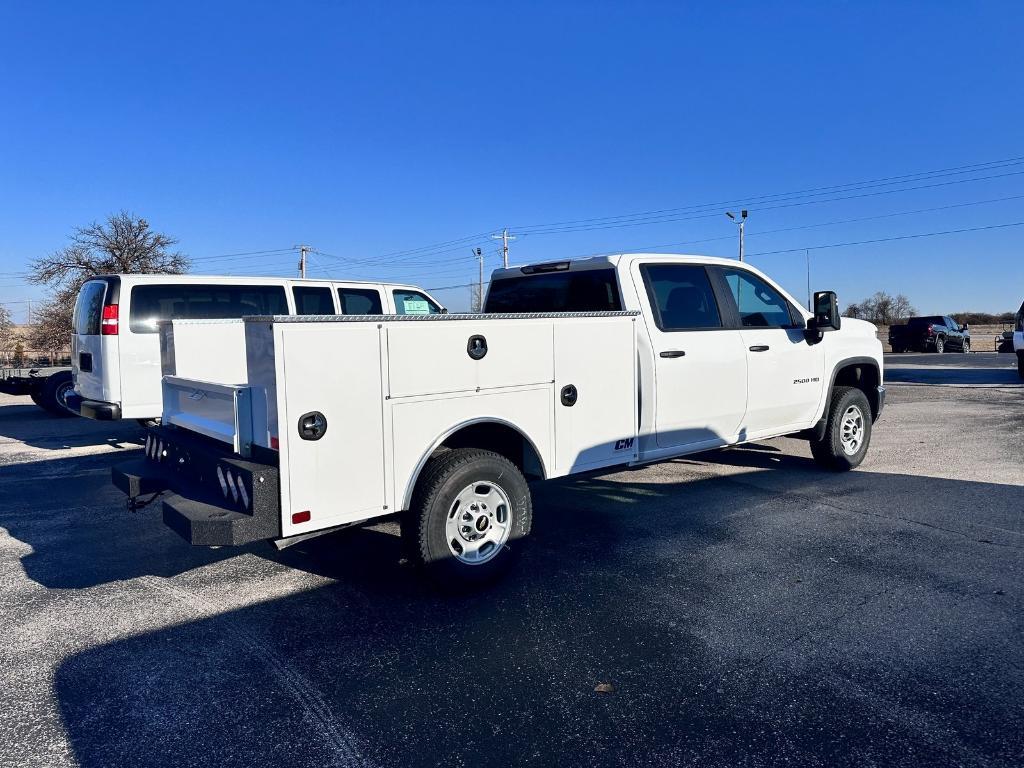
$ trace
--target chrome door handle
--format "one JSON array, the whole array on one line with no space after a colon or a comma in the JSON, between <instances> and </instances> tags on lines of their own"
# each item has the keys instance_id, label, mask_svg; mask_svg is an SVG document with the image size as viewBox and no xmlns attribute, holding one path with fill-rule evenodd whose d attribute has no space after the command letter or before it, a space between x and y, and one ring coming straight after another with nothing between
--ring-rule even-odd
<instances>
[{"instance_id":1,"label":"chrome door handle","mask_svg":"<svg viewBox=\"0 0 1024 768\"><path fill-rule=\"evenodd\" d=\"M749 347L749 351L756 352L761 352L770 350L768 345L755 345Z\"/></svg>"},{"instance_id":2,"label":"chrome door handle","mask_svg":"<svg viewBox=\"0 0 1024 768\"><path fill-rule=\"evenodd\" d=\"M663 358L677 358L685 356L685 351L681 350L667 350L660 352L659 356Z\"/></svg>"}]
</instances>

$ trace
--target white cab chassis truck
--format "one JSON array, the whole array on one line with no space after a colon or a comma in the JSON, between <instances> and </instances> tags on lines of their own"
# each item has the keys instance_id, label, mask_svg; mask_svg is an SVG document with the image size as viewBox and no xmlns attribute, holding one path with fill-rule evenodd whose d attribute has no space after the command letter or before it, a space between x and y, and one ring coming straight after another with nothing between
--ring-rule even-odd
<instances>
[{"instance_id":1,"label":"white cab chassis truck","mask_svg":"<svg viewBox=\"0 0 1024 768\"><path fill-rule=\"evenodd\" d=\"M163 494L163 521L195 545L236 545L266 539L281 545L397 513L410 557L446 583L490 579L505 568L515 553L511 543L529 534L533 515L529 482L647 462L788 434L809 439L816 461L830 470L850 470L862 461L884 402L881 346L870 323L839 317L834 292L816 293L813 316L761 272L732 260L671 255L630 254L496 271L492 278L485 314L249 317L245 319L245 384L227 385L179 376L165 355L162 425L149 431L143 457L114 467L113 479L135 509ZM180 360L186 339L201 340L212 321L173 321L163 340L173 340Z\"/></svg>"}]
</instances>

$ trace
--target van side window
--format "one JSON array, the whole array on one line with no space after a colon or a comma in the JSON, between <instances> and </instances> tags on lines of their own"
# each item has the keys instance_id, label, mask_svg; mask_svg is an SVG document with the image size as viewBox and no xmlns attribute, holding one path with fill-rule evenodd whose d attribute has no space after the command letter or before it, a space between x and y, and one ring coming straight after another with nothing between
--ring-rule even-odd
<instances>
[{"instance_id":1,"label":"van side window","mask_svg":"<svg viewBox=\"0 0 1024 768\"><path fill-rule=\"evenodd\" d=\"M801 325L793 318L801 316L794 311L787 300L775 289L757 276L744 270L723 269L722 272L737 306L742 327L762 327L789 328Z\"/></svg>"},{"instance_id":2,"label":"van side window","mask_svg":"<svg viewBox=\"0 0 1024 768\"><path fill-rule=\"evenodd\" d=\"M335 312L330 287L293 286L293 293L297 315L333 315Z\"/></svg>"},{"instance_id":3,"label":"van side window","mask_svg":"<svg viewBox=\"0 0 1024 768\"><path fill-rule=\"evenodd\" d=\"M178 319L229 319L257 315L285 315L289 314L284 286L266 286L179 284L150 284L134 286L131 291L129 326L132 333L157 333L159 320Z\"/></svg>"},{"instance_id":4,"label":"van side window","mask_svg":"<svg viewBox=\"0 0 1024 768\"><path fill-rule=\"evenodd\" d=\"M397 315L423 315L440 313L440 307L420 292L404 289L397 289L393 291Z\"/></svg>"},{"instance_id":5,"label":"van side window","mask_svg":"<svg viewBox=\"0 0 1024 768\"><path fill-rule=\"evenodd\" d=\"M380 293L375 289L345 288L337 288L341 307L341 313L345 315L379 315L383 313Z\"/></svg>"},{"instance_id":6,"label":"van side window","mask_svg":"<svg viewBox=\"0 0 1024 768\"><path fill-rule=\"evenodd\" d=\"M663 331L693 330L718 328L722 326L720 314L707 272L703 266L684 264L648 264L641 267L648 294L658 327Z\"/></svg>"}]
</instances>

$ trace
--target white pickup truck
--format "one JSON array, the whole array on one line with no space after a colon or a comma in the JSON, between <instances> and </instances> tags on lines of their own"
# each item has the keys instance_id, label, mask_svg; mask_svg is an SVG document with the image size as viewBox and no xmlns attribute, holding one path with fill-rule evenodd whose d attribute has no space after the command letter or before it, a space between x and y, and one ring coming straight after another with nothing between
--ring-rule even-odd
<instances>
[{"instance_id":1,"label":"white pickup truck","mask_svg":"<svg viewBox=\"0 0 1024 768\"><path fill-rule=\"evenodd\" d=\"M871 324L839 317L834 292L816 293L813 316L758 270L731 260L671 255L628 254L499 270L492 278L484 315L254 316L245 319L246 384L228 385L183 378L165 369L163 425L150 430L143 457L115 467L112 478L135 509L163 492L163 521L195 545L231 545L266 539L281 545L397 512L411 558L446 582L488 579L505 568L515 552L508 544L529 534L533 518L529 482L651 461L788 434L809 439L815 459L830 470L856 468L868 449L873 424L883 409L882 349ZM215 343L218 321L174 321L169 334L181 356L183 343Z\"/></svg>"}]
</instances>

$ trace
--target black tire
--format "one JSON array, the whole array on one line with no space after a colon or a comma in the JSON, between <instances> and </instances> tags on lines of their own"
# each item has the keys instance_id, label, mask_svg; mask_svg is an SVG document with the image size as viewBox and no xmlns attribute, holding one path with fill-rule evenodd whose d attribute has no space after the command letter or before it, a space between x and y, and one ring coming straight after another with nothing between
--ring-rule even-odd
<instances>
[{"instance_id":1,"label":"black tire","mask_svg":"<svg viewBox=\"0 0 1024 768\"><path fill-rule=\"evenodd\" d=\"M821 440L812 440L810 445L813 457L818 464L833 471L847 471L859 466L866 454L870 443L872 423L870 405L865 395L861 390L851 387L838 386L833 389L828 411L825 435ZM860 409L859 427L861 438L855 451L850 453L843 443L843 423L849 409Z\"/></svg>"},{"instance_id":2,"label":"black tire","mask_svg":"<svg viewBox=\"0 0 1024 768\"><path fill-rule=\"evenodd\" d=\"M70 371L61 371L48 377L43 386L40 406L53 416L64 418L78 415L65 406L63 398L73 390L73 379Z\"/></svg>"},{"instance_id":3,"label":"black tire","mask_svg":"<svg viewBox=\"0 0 1024 768\"><path fill-rule=\"evenodd\" d=\"M41 408L45 408L44 403L43 395L41 390L35 390L30 393L30 397L34 403Z\"/></svg>"},{"instance_id":4,"label":"black tire","mask_svg":"<svg viewBox=\"0 0 1024 768\"><path fill-rule=\"evenodd\" d=\"M892 352L898 354L905 352L904 348L900 347L892 347Z\"/></svg>"},{"instance_id":5,"label":"black tire","mask_svg":"<svg viewBox=\"0 0 1024 768\"><path fill-rule=\"evenodd\" d=\"M136 419L136 422L144 429L149 429L157 427L161 424L161 418L151 418L149 419Z\"/></svg>"},{"instance_id":6,"label":"black tire","mask_svg":"<svg viewBox=\"0 0 1024 768\"><path fill-rule=\"evenodd\" d=\"M471 448L450 450L431 459L423 470L414 492L411 508L402 515L402 534L407 554L413 563L424 568L439 586L450 589L487 583L501 575L512 565L517 548L514 542L528 535L532 524L532 502L527 482L517 467L505 457L490 451ZM475 484L497 487L509 501L505 512L509 533L503 545L492 545L492 553L485 562L475 563L466 562L457 555L455 546L449 545L447 529L450 517L455 522L456 503L461 493ZM454 538L457 547L460 539Z\"/></svg>"},{"instance_id":7,"label":"black tire","mask_svg":"<svg viewBox=\"0 0 1024 768\"><path fill-rule=\"evenodd\" d=\"M1018 374L1021 379L1024 379L1024 352L1017 352L1017 368Z\"/></svg>"},{"instance_id":8,"label":"black tire","mask_svg":"<svg viewBox=\"0 0 1024 768\"><path fill-rule=\"evenodd\" d=\"M964 353L970 353L970 342L967 338L962 341L961 352Z\"/></svg>"},{"instance_id":9,"label":"black tire","mask_svg":"<svg viewBox=\"0 0 1024 768\"><path fill-rule=\"evenodd\" d=\"M935 352L938 354L943 354L945 345L943 337L939 336L941 337L937 337L934 343L935 345Z\"/></svg>"}]
</instances>

